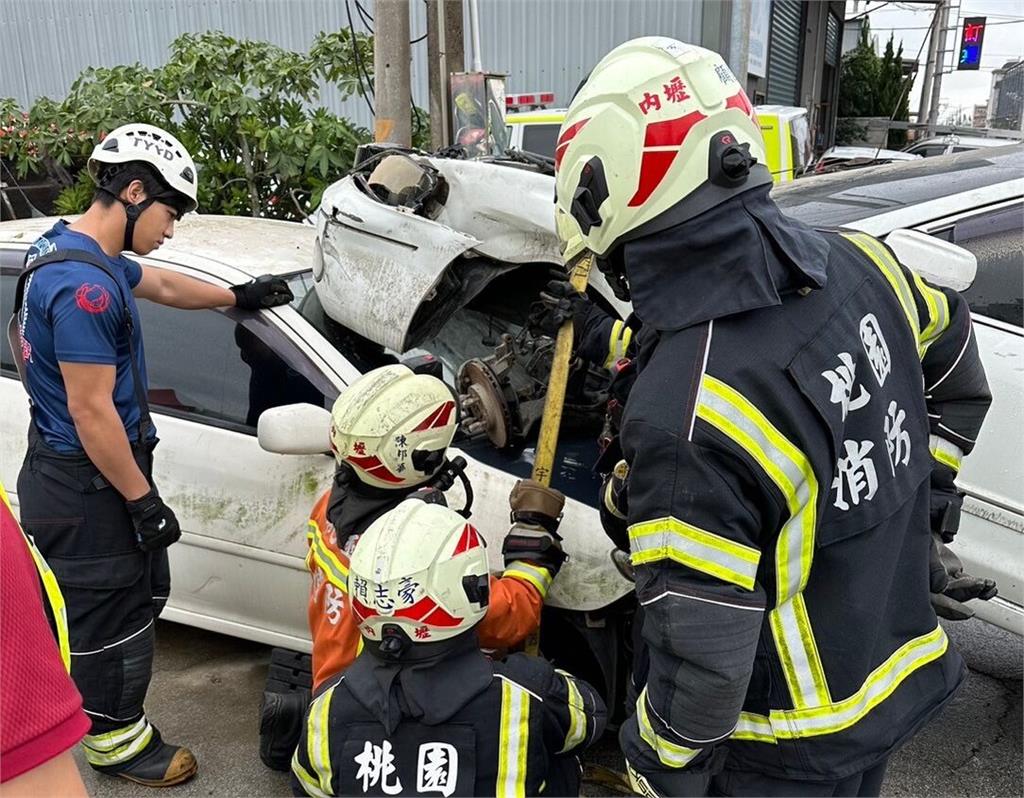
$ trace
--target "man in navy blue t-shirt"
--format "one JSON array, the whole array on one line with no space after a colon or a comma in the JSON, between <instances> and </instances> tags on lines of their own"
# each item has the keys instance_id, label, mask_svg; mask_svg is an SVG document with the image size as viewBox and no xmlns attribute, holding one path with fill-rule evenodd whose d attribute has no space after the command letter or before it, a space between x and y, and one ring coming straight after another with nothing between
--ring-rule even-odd
<instances>
[{"instance_id":1,"label":"man in navy blue t-shirt","mask_svg":"<svg viewBox=\"0 0 1024 798\"><path fill-rule=\"evenodd\" d=\"M184 146L164 130L143 123L120 126L95 147L87 168L98 186L91 207L75 223L58 222L33 245L26 259L22 299L15 316L21 370L32 407L28 452L17 482L22 522L55 573L66 602L73 676L93 725L83 741L85 757L95 769L153 787L183 782L197 772L197 761L187 748L165 743L143 709L152 669L155 621L170 593L167 547L178 539L181 531L173 511L164 504L152 482L152 452L157 437L146 403L147 382L144 348L135 297L185 309L235 306L253 311L286 303L293 298L283 279L266 276L233 288L222 288L169 271L142 266L120 253L148 254L173 235L176 220L196 207L196 166Z\"/></svg>"}]
</instances>

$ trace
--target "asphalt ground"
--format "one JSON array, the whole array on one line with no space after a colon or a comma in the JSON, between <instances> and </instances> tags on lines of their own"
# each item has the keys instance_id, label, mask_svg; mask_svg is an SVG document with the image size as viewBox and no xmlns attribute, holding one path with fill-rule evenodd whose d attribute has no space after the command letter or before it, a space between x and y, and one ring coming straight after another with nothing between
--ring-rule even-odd
<instances>
[{"instance_id":1,"label":"asphalt ground","mask_svg":"<svg viewBox=\"0 0 1024 798\"><path fill-rule=\"evenodd\" d=\"M162 621L158 627L154 678L146 711L168 741L189 745L199 759L199 774L191 782L161 792L160 796L290 796L288 776L265 768L258 758L258 708L271 651L265 646ZM891 759L882 794L888 796L1017 796L1024 794L1022 739L1022 678L1024 671L1024 639L979 621L945 624L949 636L963 653L971 671L967 683L947 709ZM91 796L153 796L153 790L92 772L78 753L78 763ZM584 759L619 770L622 766L614 735L608 734ZM584 795L607 794L600 786L584 785Z\"/></svg>"}]
</instances>

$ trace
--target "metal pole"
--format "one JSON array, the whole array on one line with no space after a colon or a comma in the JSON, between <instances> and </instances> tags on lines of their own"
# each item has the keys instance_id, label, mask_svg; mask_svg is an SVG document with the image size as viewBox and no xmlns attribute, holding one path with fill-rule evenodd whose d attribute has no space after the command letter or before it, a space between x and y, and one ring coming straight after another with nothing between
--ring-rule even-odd
<instances>
[{"instance_id":1,"label":"metal pole","mask_svg":"<svg viewBox=\"0 0 1024 798\"><path fill-rule=\"evenodd\" d=\"M434 150L451 144L451 126L449 78L450 73L464 71L464 48L463 9L462 0L426 0L427 6L428 81L429 85L431 124L431 145Z\"/></svg>"},{"instance_id":2,"label":"metal pole","mask_svg":"<svg viewBox=\"0 0 1024 798\"><path fill-rule=\"evenodd\" d=\"M374 11L375 33L374 42L375 98L376 112L374 138L377 143L392 143L407 147L411 145L412 128L411 123L410 65L411 57L409 11L409 0L375 0Z\"/></svg>"},{"instance_id":3,"label":"metal pole","mask_svg":"<svg viewBox=\"0 0 1024 798\"><path fill-rule=\"evenodd\" d=\"M917 122L922 125L927 123L929 110L934 69L936 61L936 54L939 38L937 34L940 13L937 7L933 14L929 29L929 42L917 117Z\"/></svg>"},{"instance_id":4,"label":"metal pole","mask_svg":"<svg viewBox=\"0 0 1024 798\"><path fill-rule=\"evenodd\" d=\"M945 63L947 31L950 5L949 0L940 0L940 8L938 16L936 59L933 77L928 123L927 136L933 136L937 122L939 107L942 78Z\"/></svg>"},{"instance_id":5,"label":"metal pole","mask_svg":"<svg viewBox=\"0 0 1024 798\"><path fill-rule=\"evenodd\" d=\"M480 25L479 8L477 0L469 0L470 18L473 53L473 71L478 72L483 72L480 38Z\"/></svg>"}]
</instances>

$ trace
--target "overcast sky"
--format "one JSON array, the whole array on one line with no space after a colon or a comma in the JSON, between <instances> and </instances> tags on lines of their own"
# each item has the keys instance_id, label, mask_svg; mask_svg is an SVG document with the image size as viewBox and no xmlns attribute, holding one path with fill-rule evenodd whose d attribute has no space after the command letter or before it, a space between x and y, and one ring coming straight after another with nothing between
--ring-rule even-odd
<instances>
[{"instance_id":1,"label":"overcast sky","mask_svg":"<svg viewBox=\"0 0 1024 798\"><path fill-rule=\"evenodd\" d=\"M960 0L959 17L987 16L987 26L984 37L981 67L978 71L954 71L943 76L941 88L941 101L951 106L964 106L969 110L975 104L987 103L991 85L991 71L1009 60L1024 58L1024 0ZM891 32L895 35L896 45L902 39L905 58L915 59L927 34L934 8L931 3L888 2L859 0L857 14L869 9L879 8L869 14L872 32L878 36L881 51ZM922 65L910 97L910 114L915 114L918 107L926 51L921 52ZM946 49L959 51L961 25L957 25L952 11L950 17L950 27L955 29L948 34ZM854 16L854 1L847 0L847 18ZM947 68L955 63L955 52L947 54Z\"/></svg>"}]
</instances>

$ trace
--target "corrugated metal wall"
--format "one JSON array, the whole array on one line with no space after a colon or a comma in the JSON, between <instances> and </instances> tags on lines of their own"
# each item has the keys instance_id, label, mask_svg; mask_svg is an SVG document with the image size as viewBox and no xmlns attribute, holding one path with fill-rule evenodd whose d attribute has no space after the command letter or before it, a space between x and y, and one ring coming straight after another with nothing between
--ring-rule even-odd
<instances>
[{"instance_id":1,"label":"corrugated metal wall","mask_svg":"<svg viewBox=\"0 0 1024 798\"><path fill-rule=\"evenodd\" d=\"M767 71L767 103L794 106L799 105L803 32L803 3L798 0L773 0Z\"/></svg>"},{"instance_id":2,"label":"corrugated metal wall","mask_svg":"<svg viewBox=\"0 0 1024 798\"><path fill-rule=\"evenodd\" d=\"M338 30L348 25L345 0L0 0L0 97L12 96L25 106L44 95L60 100L81 70L88 66L109 66L139 62L153 67L165 62L170 42L181 33L218 29L234 37L266 40L290 50L306 51L319 30ZM508 74L508 91L554 90L558 104L566 104L581 79L607 50L635 36L659 34L700 43L703 0L479 0L483 68ZM358 96L344 101L328 86L322 94L323 105L371 129L373 123L365 104ZM427 108L426 40L413 45L412 86L418 106ZM422 0L411 0L410 32L413 40L425 32L425 6ZM364 31L353 1L349 2L356 30ZM466 9L466 65L472 62ZM373 0L361 0L363 7L373 14ZM709 11L718 4L710 0Z\"/></svg>"}]
</instances>

